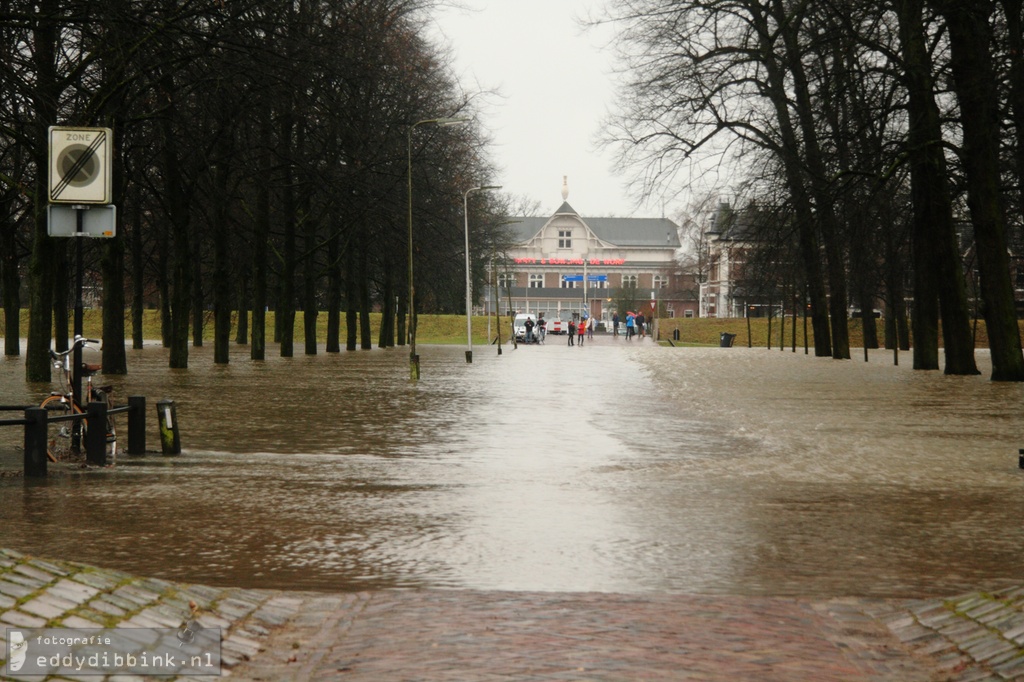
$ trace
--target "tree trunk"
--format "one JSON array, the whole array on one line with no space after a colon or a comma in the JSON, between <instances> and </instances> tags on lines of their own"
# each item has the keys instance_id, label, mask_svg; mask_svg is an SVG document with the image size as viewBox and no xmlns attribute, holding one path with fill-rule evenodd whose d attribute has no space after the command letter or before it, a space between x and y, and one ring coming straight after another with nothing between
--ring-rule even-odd
<instances>
[{"instance_id":1,"label":"tree trunk","mask_svg":"<svg viewBox=\"0 0 1024 682\"><path fill-rule=\"evenodd\" d=\"M803 143L804 160L809 172L808 185L815 201L817 221L825 251L830 295L828 301L831 323L831 357L838 359L850 359L847 308L846 260L839 232L839 222L833 210L834 200L829 191L827 179L828 175L818 140L816 125L816 115L802 61L798 33L804 24L800 17L787 13L780 0L774 0L776 18L784 27L781 33L786 47L785 53L788 57L784 65L792 79L796 98L795 105Z\"/></svg>"},{"instance_id":2,"label":"tree trunk","mask_svg":"<svg viewBox=\"0 0 1024 682\"><path fill-rule=\"evenodd\" d=\"M214 260L212 277L213 291L214 333L214 364L228 364L230 360L231 318L232 304L231 297L231 252L228 202L230 161L228 157L230 152L226 144L222 142L219 157L214 163L213 174L214 193L213 220L210 231L213 242Z\"/></svg>"},{"instance_id":3,"label":"tree trunk","mask_svg":"<svg viewBox=\"0 0 1024 682\"><path fill-rule=\"evenodd\" d=\"M340 222L335 216L330 227L331 231L331 236L328 241L328 257L327 278L328 282L327 307L328 320L327 325L326 352L331 353L340 352L340 325L341 293L340 240Z\"/></svg>"},{"instance_id":4,"label":"tree trunk","mask_svg":"<svg viewBox=\"0 0 1024 682\"><path fill-rule=\"evenodd\" d=\"M407 325L406 323L408 311L408 283L405 277L405 268L400 268L397 285L396 336L397 346L402 347L406 345L407 337Z\"/></svg>"},{"instance_id":5,"label":"tree trunk","mask_svg":"<svg viewBox=\"0 0 1024 682\"><path fill-rule=\"evenodd\" d=\"M384 256L384 288L382 293L383 299L381 307L381 323L378 338L378 348L394 347L394 318L395 312L393 274L390 257Z\"/></svg>"},{"instance_id":6,"label":"tree trunk","mask_svg":"<svg viewBox=\"0 0 1024 682\"><path fill-rule=\"evenodd\" d=\"M317 284L318 276L316 261L316 222L311 215L307 204L303 212L304 255L303 282L303 312L304 334L304 347L306 355L317 355L318 351L317 338L317 324L319 309L317 298Z\"/></svg>"},{"instance_id":7,"label":"tree trunk","mask_svg":"<svg viewBox=\"0 0 1024 682\"><path fill-rule=\"evenodd\" d=\"M189 352L189 323L193 294L192 290L193 254L190 236L191 231L190 214L182 184L182 173L175 143L175 127L173 123L176 114L175 93L177 92L173 77L166 75L161 81L161 92L168 100L160 125L165 143L162 156L166 198L172 245L172 284L170 314L170 342L169 367L174 368L187 368Z\"/></svg>"},{"instance_id":8,"label":"tree trunk","mask_svg":"<svg viewBox=\"0 0 1024 682\"><path fill-rule=\"evenodd\" d=\"M102 303L102 370L104 374L123 375L127 374L127 362L125 342L125 312L126 306L124 281L125 259L125 237L123 227L123 221L119 220L122 224L118 226L115 237L104 241L101 247L103 253L101 262L103 286Z\"/></svg>"},{"instance_id":9,"label":"tree trunk","mask_svg":"<svg viewBox=\"0 0 1024 682\"><path fill-rule=\"evenodd\" d=\"M914 369L938 369L938 340L940 303L947 374L977 374L973 351L973 337L970 331L966 289L952 217L952 208L943 153L939 112L935 102L930 59L926 47L922 17L923 0L896 0L894 5L897 11L908 95L910 167L913 210L914 308L912 317Z\"/></svg>"},{"instance_id":10,"label":"tree trunk","mask_svg":"<svg viewBox=\"0 0 1024 682\"><path fill-rule=\"evenodd\" d=\"M249 312L251 304L251 283L252 279L251 266L251 255L249 259L243 259L238 265L236 284L237 317L235 329L235 345L247 345L249 341Z\"/></svg>"},{"instance_id":11,"label":"tree trunk","mask_svg":"<svg viewBox=\"0 0 1024 682\"><path fill-rule=\"evenodd\" d=\"M960 108L964 140L961 153L967 180L968 202L974 230L984 312L992 361L992 380L1024 382L1024 362L1017 319L1001 202L999 157L1000 116L996 78L991 51L992 30L989 20L992 3L943 0L935 3L945 17L950 37L952 70Z\"/></svg>"},{"instance_id":12,"label":"tree trunk","mask_svg":"<svg viewBox=\"0 0 1024 682\"><path fill-rule=\"evenodd\" d=\"M259 185L256 189L256 207L254 223L253 246L253 290L252 323L250 356L251 360L264 360L266 349L266 312L268 300L268 256L270 232L270 205L269 188Z\"/></svg>"},{"instance_id":13,"label":"tree trunk","mask_svg":"<svg viewBox=\"0 0 1024 682\"><path fill-rule=\"evenodd\" d=\"M357 295L356 278L353 248L348 248L346 253L345 293L346 323L346 351L354 351L357 347L357 332L358 328L356 302L358 300Z\"/></svg>"},{"instance_id":14,"label":"tree trunk","mask_svg":"<svg viewBox=\"0 0 1024 682\"><path fill-rule=\"evenodd\" d=\"M372 349L372 339L369 314L370 314L371 302L367 262L368 256L367 249L363 248L359 256L360 260L359 295L360 341L360 347L365 350Z\"/></svg>"},{"instance_id":15,"label":"tree trunk","mask_svg":"<svg viewBox=\"0 0 1024 682\"><path fill-rule=\"evenodd\" d=\"M1016 199L1018 212L1024 212L1024 144L1022 140L1024 136L1024 15L1024 2L1020 0L1002 0L1007 27L1007 39L1010 64L1008 76L1009 90L1008 95L1009 117L1013 124L1014 134L1012 138L1013 168L1017 183ZM1019 252L1024 240L1024 234L1016 233L1006 235L1015 252Z\"/></svg>"},{"instance_id":16,"label":"tree trunk","mask_svg":"<svg viewBox=\"0 0 1024 682\"><path fill-rule=\"evenodd\" d=\"M11 207L12 201L7 201L3 210L4 223L0 228L0 276L2 280L0 288L3 292L4 326L4 355L9 356L20 356L20 314L21 304L18 248L16 237L16 222Z\"/></svg>"},{"instance_id":17,"label":"tree trunk","mask_svg":"<svg viewBox=\"0 0 1024 682\"><path fill-rule=\"evenodd\" d=\"M132 347L137 350L143 348L144 344L143 311L145 306L144 295L144 269L142 227L142 217L141 212L136 205L132 212L133 218L131 232L127 235L131 243L132 279Z\"/></svg>"},{"instance_id":18,"label":"tree trunk","mask_svg":"<svg viewBox=\"0 0 1024 682\"><path fill-rule=\"evenodd\" d=\"M56 350L61 352L69 348L68 340L70 336L69 309L73 306L72 275L77 276L77 272L70 271L72 266L68 263L67 240L61 239L55 239L52 245L56 266L53 294L54 301L53 316L53 333ZM77 245L71 247L77 248Z\"/></svg>"},{"instance_id":19,"label":"tree trunk","mask_svg":"<svg viewBox=\"0 0 1024 682\"><path fill-rule=\"evenodd\" d=\"M33 211L32 253L29 264L30 292L30 309L26 364L26 380L32 382L49 382L51 365L49 355L56 260L53 247L54 240L47 235L47 217L44 198L48 196L47 173L39 171L36 175ZM37 169L48 168L48 126L57 120L57 106L59 89L56 78L56 50L59 30L52 18L57 16L60 0L41 0L38 4L33 29L33 54L36 73L36 87L32 94L34 98L35 128L33 135L35 142L33 155Z\"/></svg>"},{"instance_id":20,"label":"tree trunk","mask_svg":"<svg viewBox=\"0 0 1024 682\"><path fill-rule=\"evenodd\" d=\"M774 56L776 52L775 38L763 9L751 3L750 8L764 55L764 63L773 106L777 117L781 139L782 160L795 217L800 253L804 265L814 340L815 356L823 357L832 355L831 333L828 312L828 299L821 268L819 239L815 227L814 215L806 189L798 138L790 116L787 79L787 74Z\"/></svg>"},{"instance_id":21,"label":"tree trunk","mask_svg":"<svg viewBox=\"0 0 1024 682\"><path fill-rule=\"evenodd\" d=\"M104 374L123 375L127 374L127 361L125 343L125 312L126 308L125 291L125 242L127 238L124 227L125 218L123 213L119 213L114 238L103 240L101 245L102 297L102 370ZM125 185L122 158L115 152L114 159L112 195L115 201L123 201ZM110 123L116 137L122 125L120 119L114 118Z\"/></svg>"},{"instance_id":22,"label":"tree trunk","mask_svg":"<svg viewBox=\"0 0 1024 682\"><path fill-rule=\"evenodd\" d=\"M0 265L3 270L3 304L5 320L4 332L4 354L8 356L20 356L20 312L21 306L20 289L21 283L18 274L18 266L17 251L15 246L13 226L9 226L10 230L5 229L3 242L0 248L3 252Z\"/></svg>"},{"instance_id":23,"label":"tree trunk","mask_svg":"<svg viewBox=\"0 0 1024 682\"><path fill-rule=\"evenodd\" d=\"M295 126L293 113L290 109L282 113L281 134L281 157L286 160L282 163L282 180L283 196L282 200L284 243L277 310L277 329L279 336L281 357L294 357L295 282L296 236L296 218L297 204L295 194L295 173L290 159L295 152L294 143ZM291 103L286 103L285 107L290 107Z\"/></svg>"},{"instance_id":24,"label":"tree trunk","mask_svg":"<svg viewBox=\"0 0 1024 682\"><path fill-rule=\"evenodd\" d=\"M159 228L160 249L157 255L157 263L159 271L158 280L160 295L160 307L161 337L162 347L170 349L172 342L172 326L171 309L172 305L170 263L170 251L169 228L163 223Z\"/></svg>"},{"instance_id":25,"label":"tree trunk","mask_svg":"<svg viewBox=\"0 0 1024 682\"><path fill-rule=\"evenodd\" d=\"M192 342L194 347L203 347L203 339L205 322L204 318L206 306L203 288L204 276L202 266L203 242L202 233L197 225L192 225L193 235L192 240L195 256L191 261L192 273Z\"/></svg>"}]
</instances>

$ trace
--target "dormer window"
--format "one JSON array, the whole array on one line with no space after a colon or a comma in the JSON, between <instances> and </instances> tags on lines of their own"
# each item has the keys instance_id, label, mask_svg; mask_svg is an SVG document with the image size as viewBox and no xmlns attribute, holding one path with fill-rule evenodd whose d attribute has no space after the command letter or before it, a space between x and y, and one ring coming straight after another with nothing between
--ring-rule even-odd
<instances>
[{"instance_id":1,"label":"dormer window","mask_svg":"<svg viewBox=\"0 0 1024 682\"><path fill-rule=\"evenodd\" d=\"M572 249L572 230L558 230L558 249Z\"/></svg>"}]
</instances>

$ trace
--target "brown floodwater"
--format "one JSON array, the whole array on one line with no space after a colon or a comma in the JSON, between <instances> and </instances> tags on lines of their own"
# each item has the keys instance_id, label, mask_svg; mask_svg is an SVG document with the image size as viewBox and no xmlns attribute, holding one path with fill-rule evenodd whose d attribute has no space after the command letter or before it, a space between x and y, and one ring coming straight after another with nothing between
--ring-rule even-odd
<instances>
[{"instance_id":1,"label":"brown floodwater","mask_svg":"<svg viewBox=\"0 0 1024 682\"><path fill-rule=\"evenodd\" d=\"M180 457L120 457L114 469L54 475L42 482L0 476L0 547L189 582L271 588L350 590L402 587L781 595L944 595L1020 576L1024 550L1024 473L1018 467L1018 448L1024 447L1024 385L989 382L987 355L979 352L980 378L911 371L909 353L894 368L890 353L874 352L870 361L836 361L761 349L674 349L600 337L578 349L552 338L545 347L477 348L472 365L465 364L463 346L422 346L423 379L409 382L406 349L248 360L248 348L236 348L230 365L214 366L211 348L192 349L189 370L167 370L167 351L157 346L129 352L129 375L110 378L120 395L146 395L150 405L149 449L158 450L154 405L161 397L174 399L185 451ZM39 400L50 388L25 384L23 360L0 359L0 404ZM0 467L19 466L20 428L0 428Z\"/></svg>"}]
</instances>

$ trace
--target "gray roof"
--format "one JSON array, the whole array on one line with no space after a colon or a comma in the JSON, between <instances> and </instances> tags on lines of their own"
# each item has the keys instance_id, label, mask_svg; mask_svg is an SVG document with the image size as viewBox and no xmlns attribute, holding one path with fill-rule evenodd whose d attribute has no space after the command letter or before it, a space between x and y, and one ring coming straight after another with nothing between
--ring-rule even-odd
<instances>
[{"instance_id":1,"label":"gray roof","mask_svg":"<svg viewBox=\"0 0 1024 682\"><path fill-rule=\"evenodd\" d=\"M718 240L745 241L757 240L760 234L763 234L763 227L778 219L773 212L767 211L755 204L752 204L740 209L732 208L728 202L721 202L712 216L711 223L706 233L718 235Z\"/></svg>"},{"instance_id":2,"label":"gray roof","mask_svg":"<svg viewBox=\"0 0 1024 682\"><path fill-rule=\"evenodd\" d=\"M676 248L680 247L677 225L667 218L590 218L578 216L568 203L563 203L561 207L556 211L556 215L569 213L577 215L591 230L600 239L615 245L625 247L669 247ZM510 226L517 241L524 243L537 234L549 221L551 217L513 217Z\"/></svg>"}]
</instances>

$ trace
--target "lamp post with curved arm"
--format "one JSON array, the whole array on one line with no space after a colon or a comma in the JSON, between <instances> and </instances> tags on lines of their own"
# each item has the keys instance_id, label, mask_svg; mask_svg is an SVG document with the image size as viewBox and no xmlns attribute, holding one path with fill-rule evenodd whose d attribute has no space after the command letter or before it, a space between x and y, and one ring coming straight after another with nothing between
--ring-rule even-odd
<instances>
[{"instance_id":1,"label":"lamp post with curved arm","mask_svg":"<svg viewBox=\"0 0 1024 682\"><path fill-rule=\"evenodd\" d=\"M472 300L471 265L469 245L468 200L468 195L475 191L496 190L501 188L501 186L478 186L466 190L463 195L464 203L465 233L466 288L466 305L467 339L466 362L472 364L472 325L471 321L472 311Z\"/></svg>"},{"instance_id":2,"label":"lamp post with curved arm","mask_svg":"<svg viewBox=\"0 0 1024 682\"><path fill-rule=\"evenodd\" d=\"M441 126L457 125L468 122L470 118L460 118L443 117L421 120L409 125L407 143L407 179L408 201L408 285L409 289L408 300L408 330L410 342L410 378L417 381L420 377L419 357L416 352L416 327L414 273L413 262L414 258L413 239L413 206L412 183L412 134L415 127L426 124L435 124Z\"/></svg>"}]
</instances>

